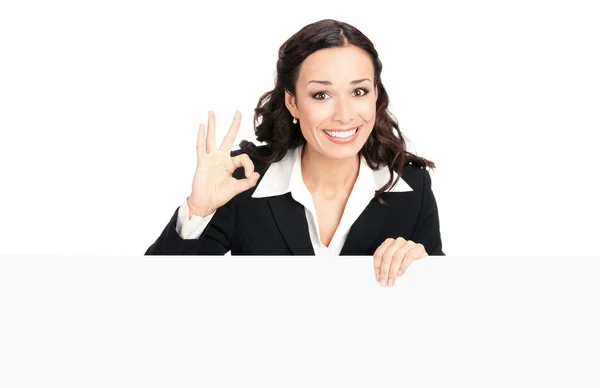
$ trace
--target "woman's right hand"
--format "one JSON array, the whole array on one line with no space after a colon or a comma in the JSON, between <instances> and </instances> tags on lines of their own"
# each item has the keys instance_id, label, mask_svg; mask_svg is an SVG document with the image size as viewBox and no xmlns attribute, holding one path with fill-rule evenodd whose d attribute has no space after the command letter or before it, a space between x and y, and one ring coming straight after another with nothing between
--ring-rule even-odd
<instances>
[{"instance_id":1,"label":"woman's right hand","mask_svg":"<svg viewBox=\"0 0 600 388\"><path fill-rule=\"evenodd\" d=\"M208 127L206 135L204 125L200 124L198 132L197 149L197 165L192 185L192 193L187 199L190 215L208 216L229 201L238 194L255 186L260 175L254 171L254 166L248 155L244 154L233 157L229 156L241 122L241 113L237 110L229 130L219 148L216 147L215 124L215 115L211 110L208 115ZM238 180L231 175L238 167L243 167L246 178Z\"/></svg>"}]
</instances>

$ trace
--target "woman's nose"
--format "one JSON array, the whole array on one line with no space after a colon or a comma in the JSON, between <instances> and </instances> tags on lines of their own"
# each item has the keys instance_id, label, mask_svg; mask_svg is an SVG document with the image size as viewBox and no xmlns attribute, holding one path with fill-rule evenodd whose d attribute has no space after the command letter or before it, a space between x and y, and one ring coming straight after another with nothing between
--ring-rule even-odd
<instances>
[{"instance_id":1,"label":"woman's nose","mask_svg":"<svg viewBox=\"0 0 600 388\"><path fill-rule=\"evenodd\" d=\"M335 111L334 113L333 120L344 124L349 123L353 121L353 108L350 101L346 99L342 98L337 103L335 107Z\"/></svg>"}]
</instances>

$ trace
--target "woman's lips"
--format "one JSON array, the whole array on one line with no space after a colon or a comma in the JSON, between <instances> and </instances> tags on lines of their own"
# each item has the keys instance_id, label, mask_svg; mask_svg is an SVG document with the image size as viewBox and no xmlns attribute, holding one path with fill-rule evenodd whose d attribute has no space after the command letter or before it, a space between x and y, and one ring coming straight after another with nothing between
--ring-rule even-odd
<instances>
[{"instance_id":1,"label":"woman's lips","mask_svg":"<svg viewBox=\"0 0 600 388\"><path fill-rule=\"evenodd\" d=\"M337 144L345 144L353 142L357 137L359 133L362 126L359 126L354 129L350 130L324 130L325 136L331 141ZM351 135L348 134L354 131L355 132ZM339 137L335 136L339 133Z\"/></svg>"}]
</instances>

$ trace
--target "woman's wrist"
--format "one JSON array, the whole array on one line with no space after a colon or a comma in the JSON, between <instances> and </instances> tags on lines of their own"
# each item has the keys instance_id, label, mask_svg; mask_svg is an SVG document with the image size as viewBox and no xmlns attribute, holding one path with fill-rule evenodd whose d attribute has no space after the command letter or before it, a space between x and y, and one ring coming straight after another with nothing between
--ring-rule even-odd
<instances>
[{"instance_id":1,"label":"woman's wrist","mask_svg":"<svg viewBox=\"0 0 600 388\"><path fill-rule=\"evenodd\" d=\"M215 212L217 210L215 209L214 209L198 207L192 204L190 200L190 197L187 198L187 203L189 211L189 220L194 215L196 216L205 217Z\"/></svg>"}]
</instances>

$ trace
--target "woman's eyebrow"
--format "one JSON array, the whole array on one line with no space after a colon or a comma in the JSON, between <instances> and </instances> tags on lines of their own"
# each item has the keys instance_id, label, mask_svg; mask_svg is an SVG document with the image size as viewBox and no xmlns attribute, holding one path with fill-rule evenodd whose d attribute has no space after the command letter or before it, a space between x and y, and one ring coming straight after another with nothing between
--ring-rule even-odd
<instances>
[{"instance_id":1,"label":"woman's eyebrow","mask_svg":"<svg viewBox=\"0 0 600 388\"><path fill-rule=\"evenodd\" d=\"M333 84L329 81L321 80L310 80L307 85L311 83L316 83L326 85L331 85ZM366 81L372 82L369 78L365 78L364 79L354 80L349 83L353 85Z\"/></svg>"}]
</instances>

